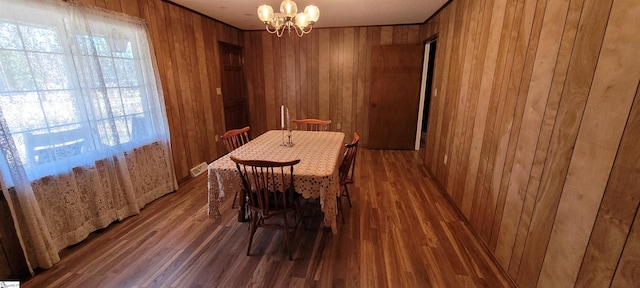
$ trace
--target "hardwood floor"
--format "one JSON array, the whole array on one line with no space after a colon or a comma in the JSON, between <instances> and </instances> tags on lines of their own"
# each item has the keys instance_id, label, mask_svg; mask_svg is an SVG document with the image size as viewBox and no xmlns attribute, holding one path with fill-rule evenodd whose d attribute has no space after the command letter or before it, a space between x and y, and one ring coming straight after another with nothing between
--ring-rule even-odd
<instances>
[{"instance_id":1,"label":"hardwood floor","mask_svg":"<svg viewBox=\"0 0 640 288\"><path fill-rule=\"evenodd\" d=\"M293 262L287 259L281 231L260 230L256 233L251 256L246 256L248 223L238 223L231 207L232 198L226 199L221 210L224 218L215 224L207 216L207 191L206 174L182 184L178 191L147 205L140 214L95 233L85 241L64 251L61 262L23 283L22 287L332 287L511 287L511 282L507 280L466 226L455 210L437 189L421 162L422 156L416 151L380 151L361 148L357 157L355 183L349 187L353 205L350 209L344 198L345 223L341 225L339 234L335 235L320 225L321 215L314 217L308 231L301 227L293 241Z\"/></svg>"}]
</instances>

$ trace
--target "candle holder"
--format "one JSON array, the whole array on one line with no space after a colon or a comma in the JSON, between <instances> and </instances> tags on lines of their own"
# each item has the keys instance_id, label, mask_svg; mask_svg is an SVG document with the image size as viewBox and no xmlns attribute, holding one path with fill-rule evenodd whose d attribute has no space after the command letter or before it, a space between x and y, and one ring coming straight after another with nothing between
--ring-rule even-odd
<instances>
[{"instance_id":1,"label":"candle holder","mask_svg":"<svg viewBox=\"0 0 640 288\"><path fill-rule=\"evenodd\" d=\"M289 147L293 147L294 145L294 143L292 141L292 130L290 129L286 130L287 132L286 139L285 136L285 129L283 129L282 132L283 138L283 142L282 146Z\"/></svg>"},{"instance_id":2,"label":"candle holder","mask_svg":"<svg viewBox=\"0 0 640 288\"><path fill-rule=\"evenodd\" d=\"M282 144L280 145L287 147L291 147L295 145L292 141L292 137L291 122L289 114L289 110L283 104L281 107L281 118L282 140ZM286 137L286 141L285 138L285 117L286 119L286 130L288 131Z\"/></svg>"}]
</instances>

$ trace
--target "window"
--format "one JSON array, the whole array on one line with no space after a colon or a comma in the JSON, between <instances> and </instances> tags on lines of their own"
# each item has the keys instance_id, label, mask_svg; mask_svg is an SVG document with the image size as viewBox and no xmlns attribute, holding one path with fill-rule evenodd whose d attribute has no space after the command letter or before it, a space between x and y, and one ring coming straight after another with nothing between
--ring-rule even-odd
<instances>
[{"instance_id":1,"label":"window","mask_svg":"<svg viewBox=\"0 0 640 288\"><path fill-rule=\"evenodd\" d=\"M178 188L172 166L169 136L162 92L157 82L144 21L138 18L57 0L0 0L0 187L14 213L14 221L30 266L48 268L59 260L58 251L80 241L93 231L137 213L147 203Z\"/></svg>"},{"instance_id":2,"label":"window","mask_svg":"<svg viewBox=\"0 0 640 288\"><path fill-rule=\"evenodd\" d=\"M0 107L3 119L10 133L19 160L30 179L53 174L106 157L115 149L129 149L166 137L164 113L158 110L163 108L162 97L156 86L146 35L135 24L118 22L100 15L89 20L75 21L73 13L56 19L44 11L28 11L27 17L13 17L11 9L0 12Z\"/></svg>"}]
</instances>

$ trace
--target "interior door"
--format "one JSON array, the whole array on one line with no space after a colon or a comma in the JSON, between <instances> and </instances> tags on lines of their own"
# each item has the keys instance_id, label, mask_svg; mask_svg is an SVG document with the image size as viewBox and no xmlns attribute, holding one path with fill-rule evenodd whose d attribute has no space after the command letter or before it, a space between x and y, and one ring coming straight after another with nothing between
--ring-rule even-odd
<instances>
[{"instance_id":1,"label":"interior door","mask_svg":"<svg viewBox=\"0 0 640 288\"><path fill-rule=\"evenodd\" d=\"M419 44L413 45L396 45L374 46L372 50L372 69L369 111L369 131L368 148L375 149L414 149L415 145L420 93L423 56L423 46Z\"/></svg>"},{"instance_id":2,"label":"interior door","mask_svg":"<svg viewBox=\"0 0 640 288\"><path fill-rule=\"evenodd\" d=\"M225 126L226 130L241 128L245 127L249 125L246 98L246 90L243 73L243 67L242 48L240 47L224 43L220 43L220 50L221 64L223 69L221 77L222 79L221 87L223 99L225 122Z\"/></svg>"}]
</instances>

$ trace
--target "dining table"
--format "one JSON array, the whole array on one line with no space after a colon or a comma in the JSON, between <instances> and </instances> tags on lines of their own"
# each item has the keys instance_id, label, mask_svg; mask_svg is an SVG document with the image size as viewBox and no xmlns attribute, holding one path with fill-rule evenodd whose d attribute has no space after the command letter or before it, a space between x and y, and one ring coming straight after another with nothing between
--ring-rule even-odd
<instances>
[{"instance_id":1,"label":"dining table","mask_svg":"<svg viewBox=\"0 0 640 288\"><path fill-rule=\"evenodd\" d=\"M219 209L220 205L227 195L233 196L242 189L242 181L235 163L231 160L230 156L245 160L260 160L282 162L300 159L300 163L294 166L294 185L296 192L306 199L319 198L322 211L324 215L324 225L331 228L333 234L337 234L337 198L340 194L339 176L338 172L344 145L345 134L341 132L323 131L300 131L270 130L212 162L208 166L208 216L216 222L221 216ZM292 145L286 145L290 136ZM239 215L239 219L243 219L244 215ZM243 213L242 207L238 213Z\"/></svg>"}]
</instances>

